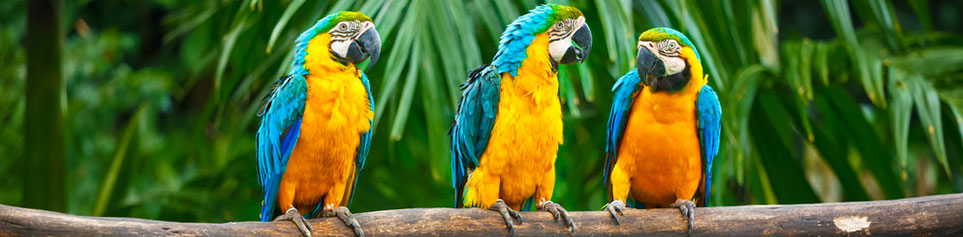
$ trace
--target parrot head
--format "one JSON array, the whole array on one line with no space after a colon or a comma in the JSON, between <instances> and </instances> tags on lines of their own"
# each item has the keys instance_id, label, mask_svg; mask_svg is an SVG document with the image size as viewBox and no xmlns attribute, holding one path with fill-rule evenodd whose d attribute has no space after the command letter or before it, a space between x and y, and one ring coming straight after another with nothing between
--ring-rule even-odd
<instances>
[{"instance_id":1,"label":"parrot head","mask_svg":"<svg viewBox=\"0 0 963 237\"><path fill-rule=\"evenodd\" d=\"M549 41L547 48L552 65L556 70L558 64L570 64L584 61L591 50L592 40L591 32L581 11L575 7L551 4L545 4L534 8L526 14L515 19L502 34L498 52L493 60L493 64L498 68L498 73L508 72L515 76L522 61L527 57L526 50L531 44L537 35L544 34L548 35Z\"/></svg>"},{"instance_id":2,"label":"parrot head","mask_svg":"<svg viewBox=\"0 0 963 237\"><path fill-rule=\"evenodd\" d=\"M695 47L689 39L680 32L669 28L653 28L642 33L639 38L638 43L637 68L639 76L645 85L653 88L653 90L659 90L666 89L673 90L686 85L689 79L689 69L693 66L689 63L694 63L698 64L700 61L699 55Z\"/></svg>"},{"instance_id":3,"label":"parrot head","mask_svg":"<svg viewBox=\"0 0 963 237\"><path fill-rule=\"evenodd\" d=\"M297 57L302 58L307 54L309 41L317 35L324 34L330 34L330 41L327 48L332 58L337 61L344 64L359 64L370 57L368 69L372 68L379 58L381 45L381 40L372 20L361 12L342 11L325 17L318 21L316 25L299 36L298 41Z\"/></svg>"},{"instance_id":4,"label":"parrot head","mask_svg":"<svg viewBox=\"0 0 963 237\"><path fill-rule=\"evenodd\" d=\"M579 9L570 6L554 5L548 5L552 9L554 14L548 20L545 24L551 24L547 29L549 40L548 50L554 63L569 64L584 61L591 49L592 40L590 28L585 22L585 18Z\"/></svg>"}]
</instances>

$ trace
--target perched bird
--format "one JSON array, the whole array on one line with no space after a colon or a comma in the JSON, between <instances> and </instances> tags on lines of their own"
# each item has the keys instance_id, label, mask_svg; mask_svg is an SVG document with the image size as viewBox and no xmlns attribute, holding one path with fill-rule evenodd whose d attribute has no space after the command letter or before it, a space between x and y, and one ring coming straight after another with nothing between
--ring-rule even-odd
<instances>
[{"instance_id":1,"label":"perched bird","mask_svg":"<svg viewBox=\"0 0 963 237\"><path fill-rule=\"evenodd\" d=\"M642 33L638 41L637 68L620 78L613 87L614 96L607 127L605 177L611 202L605 207L619 224L617 213L621 214L630 196L639 207L678 207L687 221L690 233L694 222L694 201L700 206L707 206L711 184L711 170L713 158L718 154L721 126L721 108L717 95L707 83L707 76L704 76L699 54L692 42L680 32L667 28L654 28Z\"/></svg>"},{"instance_id":2,"label":"perched bird","mask_svg":"<svg viewBox=\"0 0 963 237\"><path fill-rule=\"evenodd\" d=\"M359 224L352 216L347 207L351 200L358 176L369 150L374 106L368 79L357 65L369 57L369 69L375 64L380 53L380 38L371 19L362 13L342 11L323 18L297 38L295 55L290 73L276 81L258 114L262 117L256 139L259 180L264 192L260 221L284 220L293 221L304 235L309 236L312 229L304 217L337 216L362 237L363 232Z\"/></svg>"},{"instance_id":3,"label":"perched bird","mask_svg":"<svg viewBox=\"0 0 963 237\"><path fill-rule=\"evenodd\" d=\"M591 49L591 33L580 10L574 7L548 4L539 6L513 21L503 33L491 65L484 65L470 72L467 80L461 87L463 93L449 134L451 138L451 165L453 176L453 185L456 190L456 207L479 207L497 211L501 214L510 230L514 233L513 218L522 221L517 211L524 205L528 208L534 202L539 210L550 212L574 231L574 224L563 207L551 201L555 180L554 164L558 147L563 141L563 127L557 74L558 64L569 64L583 61Z\"/></svg>"}]
</instances>

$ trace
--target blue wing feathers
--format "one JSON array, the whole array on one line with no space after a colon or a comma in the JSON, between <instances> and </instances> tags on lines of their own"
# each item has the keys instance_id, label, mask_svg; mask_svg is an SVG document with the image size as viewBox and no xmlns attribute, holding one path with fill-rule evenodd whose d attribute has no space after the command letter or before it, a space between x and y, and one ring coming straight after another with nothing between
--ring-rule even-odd
<instances>
[{"instance_id":1,"label":"blue wing feathers","mask_svg":"<svg viewBox=\"0 0 963 237\"><path fill-rule=\"evenodd\" d=\"M274 218L275 208L278 205L273 205L276 201L277 196L277 192L281 178L277 178L275 179L271 179L269 183L263 186L264 190L265 190L264 195L262 209L260 217L260 221L265 222L269 222ZM271 190L273 191L266 191Z\"/></svg>"},{"instance_id":2,"label":"blue wing feathers","mask_svg":"<svg viewBox=\"0 0 963 237\"><path fill-rule=\"evenodd\" d=\"M259 182L263 188L265 204L262 208L261 221L270 221L273 217L278 185L286 168L287 162L299 136L301 116L303 113L307 90L306 84L302 76L286 76L279 79L265 101L261 112L262 119L257 132L256 142Z\"/></svg>"},{"instance_id":3,"label":"blue wing feathers","mask_svg":"<svg viewBox=\"0 0 963 237\"><path fill-rule=\"evenodd\" d=\"M361 140L357 149L356 162L356 168L355 179L352 184L351 191L348 201L349 206L352 201L353 201L354 193L356 189L357 181L360 173L365 163L366 158L369 153L372 134L374 129L373 124L373 120L369 120L370 129L361 135ZM360 79L365 87L369 102L369 110L374 111L375 102L370 89L370 84L369 80L364 73L361 73Z\"/></svg>"},{"instance_id":4,"label":"blue wing feathers","mask_svg":"<svg viewBox=\"0 0 963 237\"><path fill-rule=\"evenodd\" d=\"M703 156L705 181L704 205L708 206L710 194L712 173L712 163L719 150L721 135L721 119L722 115L721 106L717 95L709 85L705 85L700 90L697 101L698 127Z\"/></svg>"},{"instance_id":5,"label":"blue wing feathers","mask_svg":"<svg viewBox=\"0 0 963 237\"><path fill-rule=\"evenodd\" d=\"M456 206L461 204L462 193L467 176L478 165L480 157L486 148L494 125L499 100L500 84L497 67L488 65L484 65L470 72L468 79L461 87L463 91L462 97L458 104L454 123L449 131L451 146L451 166L453 178L452 184L456 191Z\"/></svg>"},{"instance_id":6,"label":"blue wing feathers","mask_svg":"<svg viewBox=\"0 0 963 237\"><path fill-rule=\"evenodd\" d=\"M358 154L356 159L357 165L357 170L359 171L363 168L365 161L370 149L370 143L372 135L374 129L373 124L373 120L369 120L370 128L368 131L361 135L361 141L358 148ZM360 79L364 85L365 89L368 96L369 104L369 109L374 112L374 108L375 102L371 92L369 79L367 77L364 73L361 73Z\"/></svg>"},{"instance_id":7,"label":"blue wing feathers","mask_svg":"<svg viewBox=\"0 0 963 237\"><path fill-rule=\"evenodd\" d=\"M633 96L641 87L639 85L640 79L636 70L631 70L617 81L611 90L614 92L613 103L610 110L609 119L607 125L606 154L606 159L604 177L604 183L608 184L611 171L617 160L617 152L620 141L624 131L633 100Z\"/></svg>"}]
</instances>

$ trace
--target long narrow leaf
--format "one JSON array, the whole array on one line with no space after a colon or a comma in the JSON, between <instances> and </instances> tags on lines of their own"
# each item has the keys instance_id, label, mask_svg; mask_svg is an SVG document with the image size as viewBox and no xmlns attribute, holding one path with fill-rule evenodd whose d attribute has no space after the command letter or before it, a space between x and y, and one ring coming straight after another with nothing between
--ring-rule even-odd
<instances>
[{"instance_id":1,"label":"long narrow leaf","mask_svg":"<svg viewBox=\"0 0 963 237\"><path fill-rule=\"evenodd\" d=\"M940 164L942 165L947 176L951 175L946 153L945 144L943 136L942 119L941 114L939 97L936 90L933 86L931 82L925 80L920 76L909 76L908 80L921 122L925 130L933 150L937 157Z\"/></svg>"},{"instance_id":2,"label":"long narrow leaf","mask_svg":"<svg viewBox=\"0 0 963 237\"><path fill-rule=\"evenodd\" d=\"M95 216L103 216L107 208L108 202L113 194L114 187L125 159L127 157L128 147L132 140L138 124L146 112L147 107L145 103L138 108L125 127L121 136L113 159L112 160L109 170L105 174L96 199L92 215Z\"/></svg>"},{"instance_id":3,"label":"long narrow leaf","mask_svg":"<svg viewBox=\"0 0 963 237\"><path fill-rule=\"evenodd\" d=\"M301 6L305 1L303 0L293 0L285 10L273 29L268 42L266 50L266 53L270 54L274 44L276 41L282 30L294 14Z\"/></svg>"}]
</instances>

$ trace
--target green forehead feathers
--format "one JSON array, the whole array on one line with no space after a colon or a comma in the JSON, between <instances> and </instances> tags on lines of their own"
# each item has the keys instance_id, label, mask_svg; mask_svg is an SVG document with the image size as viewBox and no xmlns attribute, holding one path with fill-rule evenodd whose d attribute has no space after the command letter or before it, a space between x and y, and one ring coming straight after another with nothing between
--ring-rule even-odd
<instances>
[{"instance_id":1,"label":"green forehead feathers","mask_svg":"<svg viewBox=\"0 0 963 237\"><path fill-rule=\"evenodd\" d=\"M354 21L356 20L362 22L369 21L373 21L369 17L360 12L345 11L341 11L337 13L323 19L324 23L322 28L319 29L320 32L326 32L332 28L340 22L347 21Z\"/></svg>"},{"instance_id":2,"label":"green forehead feathers","mask_svg":"<svg viewBox=\"0 0 963 237\"><path fill-rule=\"evenodd\" d=\"M679 32L668 28L653 28L642 33L638 40L641 41L649 41L656 42L661 41L667 39L672 39L678 42L683 46L692 46L690 41L683 35Z\"/></svg>"},{"instance_id":3,"label":"green forehead feathers","mask_svg":"<svg viewBox=\"0 0 963 237\"><path fill-rule=\"evenodd\" d=\"M678 31L670 28L664 27L659 27L657 28L653 28L642 33L639 38L639 41L645 41L656 42L668 39L672 39L679 43L682 47L690 47L694 52L697 58L701 59L698 51L695 46L685 35Z\"/></svg>"},{"instance_id":4,"label":"green forehead feathers","mask_svg":"<svg viewBox=\"0 0 963 237\"><path fill-rule=\"evenodd\" d=\"M549 14L547 22L546 22L549 26L554 23L565 19L574 19L583 16L582 12L578 9L574 7L562 5L549 4L548 6L552 9L551 13Z\"/></svg>"}]
</instances>

